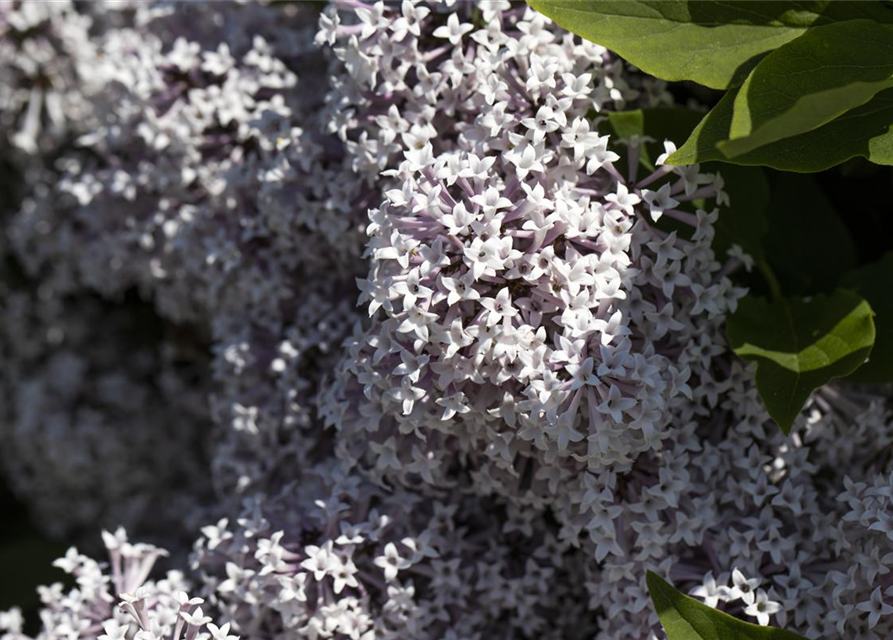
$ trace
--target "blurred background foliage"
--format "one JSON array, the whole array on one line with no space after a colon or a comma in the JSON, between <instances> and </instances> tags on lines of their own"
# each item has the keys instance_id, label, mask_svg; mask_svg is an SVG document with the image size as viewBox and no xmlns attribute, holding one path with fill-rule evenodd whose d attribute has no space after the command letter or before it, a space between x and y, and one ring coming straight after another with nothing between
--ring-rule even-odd
<instances>
[{"instance_id":1,"label":"blurred background foliage","mask_svg":"<svg viewBox=\"0 0 893 640\"><path fill-rule=\"evenodd\" d=\"M32 524L25 506L15 499L0 469L0 612L15 606L21 608L26 618L27 631L34 632L39 628L38 613L40 601L36 587L57 582L66 582L67 574L52 566L53 560L64 554L71 541L50 539L44 535ZM11 153L8 147L0 140L0 227L4 226L5 220L17 209L22 196L19 188L20 180L14 163L10 161ZM9 279L16 270L14 264L1 271Z\"/></svg>"}]
</instances>

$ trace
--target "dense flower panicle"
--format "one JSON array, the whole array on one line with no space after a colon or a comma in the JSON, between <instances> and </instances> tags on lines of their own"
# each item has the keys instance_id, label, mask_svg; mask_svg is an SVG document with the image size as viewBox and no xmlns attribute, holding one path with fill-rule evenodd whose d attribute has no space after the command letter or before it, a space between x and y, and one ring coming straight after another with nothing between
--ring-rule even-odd
<instances>
[{"instance_id":1,"label":"dense flower panicle","mask_svg":"<svg viewBox=\"0 0 893 640\"><path fill-rule=\"evenodd\" d=\"M317 42L334 53L328 116L329 128L344 140L357 174L380 183L379 172L396 167L407 148L423 153L426 142L432 145L434 155L454 147L458 135L468 129L484 109L490 113L480 124L499 129L504 122L536 117L537 105L548 109L572 99L577 114L585 114L588 109L619 108L629 105L650 106L671 100L662 81L626 73L623 62L607 53L607 49L573 36L523 4L499 0L488 2L420 3L407 1L374 3L334 2L321 16Z\"/></svg>"},{"instance_id":2,"label":"dense flower panicle","mask_svg":"<svg viewBox=\"0 0 893 640\"><path fill-rule=\"evenodd\" d=\"M717 211L708 208L684 211L685 203L722 196L716 176L663 166L637 183L635 176L639 145L629 140L629 179L615 165L619 158L586 115L592 105L587 89L557 102L553 94L517 96L536 117L510 117L496 126L489 124L494 112L507 109L508 102L482 103L451 149L435 156L432 143L405 148L405 161L392 173L398 181L379 208L369 211L369 276L358 283L373 326L359 332L348 350L338 382L324 403L328 420L343 432L341 451L349 460L363 456L380 474L421 477L432 484L450 484L444 473L452 454L473 455L471 466L485 492L496 490L525 500L556 499L587 470L596 473L608 466L627 468L641 452L659 449L670 423L689 420L701 402L716 404L716 396L691 398L701 379L712 379L711 359L724 350L715 336L724 316L741 294L721 272L710 248ZM654 224L664 215L690 227L681 233L664 231Z\"/></svg>"},{"instance_id":3,"label":"dense flower panicle","mask_svg":"<svg viewBox=\"0 0 893 640\"><path fill-rule=\"evenodd\" d=\"M500 506L470 499L447 502L431 501L399 490L392 493L376 487L336 463L327 462L300 475L276 492L269 491L246 499L240 517L205 527L195 549L194 567L206 576L210 602L216 602L239 633L249 637L272 638L306 636L364 638L524 637L585 638L594 631L595 614L585 612L585 602L573 595L575 582L583 579L577 554L558 541L542 519L510 510L506 519Z\"/></svg>"},{"instance_id":4,"label":"dense flower panicle","mask_svg":"<svg viewBox=\"0 0 893 640\"><path fill-rule=\"evenodd\" d=\"M666 210L695 225L691 240L657 229L634 206L644 189L629 191L616 170L566 182L559 150L538 179L522 181L509 155L481 157L465 151L443 155L408 174L402 188L389 191L383 207L370 211L370 276L360 282L361 300L375 319L370 335L360 338L345 364L364 385L364 395L382 403L381 411L422 447L429 430L452 434L455 421L480 432L483 441L505 439L506 452L492 451L492 458L513 466L518 447L542 451L543 459L583 464L594 470L613 464L628 464L642 451L658 448L675 401L692 396L688 382L693 370L706 378L715 349L701 344L703 338L712 339L723 316L740 294L721 274L709 246L716 212ZM676 197L684 199L684 179L678 180ZM471 176L475 164L489 167ZM375 431L374 425L362 424L359 429Z\"/></svg>"},{"instance_id":5,"label":"dense flower panicle","mask_svg":"<svg viewBox=\"0 0 893 640\"><path fill-rule=\"evenodd\" d=\"M495 490L534 504L546 496L569 508L566 485L580 480L579 470L628 465L640 452L659 448L676 406L691 398L690 376L710 377L710 359L717 354L715 331L740 293L722 276L710 250L715 210L678 210L691 200L721 196L716 177L663 167L636 183L638 141L629 141L629 167L615 167L619 159L590 113L636 98L638 93L616 78L622 67L597 45L579 43L531 10L495 3L487 9L486 27L459 22L465 8L447 17L404 2L399 21L383 17L395 5L356 9L351 25L337 12L322 15L319 40L333 45L348 74L330 100L348 120L339 132L355 155L374 149L369 128L388 153L356 162L395 178L383 206L370 211L369 276L360 282L361 302L375 318L371 329L359 332L347 354L339 380L322 403L329 422L342 431L340 452L350 460L364 455L378 474L420 477L433 485L447 485L451 457L475 453L471 467L485 493ZM689 225L688 238L653 226L664 213ZM375 115L384 99L396 99L385 115ZM428 54L419 43L433 41L440 45ZM371 123L358 134L354 124Z\"/></svg>"},{"instance_id":6,"label":"dense flower panicle","mask_svg":"<svg viewBox=\"0 0 893 640\"><path fill-rule=\"evenodd\" d=\"M320 11L309 3L123 1L80 3L0 2L0 124L9 176L0 185L0 208L28 193L17 212L0 210L0 361L0 472L50 533L70 535L120 522L152 540L165 539L178 563L197 535L188 572L150 578L160 549L128 542L122 531L103 536L111 562L103 566L73 550L57 563L77 585L43 587L40 640L211 640L319 638L521 638L658 640L663 637L643 580L651 569L709 605L760 624L783 626L815 639L893 637L893 415L887 395L840 382L817 391L787 438L770 422L753 384L753 371L732 358L720 328L742 294L728 276L754 262L739 247L714 255L713 233L729 204L721 175L663 164L673 143L613 136L605 111L670 104L667 88L519 3L334 1ZM0 640L25 640L21 611L0 612Z\"/></svg>"}]
</instances>

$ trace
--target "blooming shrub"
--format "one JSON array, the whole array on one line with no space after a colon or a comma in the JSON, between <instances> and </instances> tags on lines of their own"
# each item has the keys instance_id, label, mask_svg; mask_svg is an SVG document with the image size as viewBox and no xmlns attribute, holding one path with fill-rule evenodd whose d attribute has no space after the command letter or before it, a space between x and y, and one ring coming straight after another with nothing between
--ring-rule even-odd
<instances>
[{"instance_id":1,"label":"blooming shrub","mask_svg":"<svg viewBox=\"0 0 893 640\"><path fill-rule=\"evenodd\" d=\"M103 526L107 565L72 550L56 563L76 584L42 587L39 640L189 640L253 638L579 638L655 640L665 637L645 583L650 570L711 607L764 626L782 626L813 638L886 638L893 634L891 411L885 389L822 379L784 434L761 382L766 365L732 338L728 325L751 311L757 273L772 274L763 249L736 226L754 197L725 165L669 164L683 139L628 126L632 114L676 113L668 87L519 2L389 3L153 2L0 3L0 120L10 167L0 239L0 472L46 533L92 544ZM27 639L21 610L0 613L0 640ZM119 525L172 551L129 542Z\"/></svg>"},{"instance_id":2,"label":"blooming shrub","mask_svg":"<svg viewBox=\"0 0 893 640\"><path fill-rule=\"evenodd\" d=\"M204 409L221 428L212 435L220 452L209 460L219 491L244 490L263 466L271 464L271 451L297 431L315 428L309 401L340 340L349 333L353 303L352 277L359 272L361 210L369 189L350 179L347 157L320 120L324 63L312 44L314 30L299 7L273 11L267 7L229 3L183 6L137 3L113 9L118 25L78 54L94 56L86 63L102 90L81 96L93 106L83 128L70 132L71 141L9 224L9 236L26 275L51 285L59 295L89 291L115 300L136 289L164 320L197 337L203 377L214 381ZM285 282L305 284L298 291ZM305 445L293 444L301 456ZM302 250L315 244L321 251Z\"/></svg>"}]
</instances>

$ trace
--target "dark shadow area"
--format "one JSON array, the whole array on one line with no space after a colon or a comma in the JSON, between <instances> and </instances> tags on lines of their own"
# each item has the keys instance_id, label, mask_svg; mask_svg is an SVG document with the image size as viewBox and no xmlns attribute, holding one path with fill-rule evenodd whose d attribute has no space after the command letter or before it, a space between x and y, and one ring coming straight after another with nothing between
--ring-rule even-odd
<instances>
[{"instance_id":1,"label":"dark shadow area","mask_svg":"<svg viewBox=\"0 0 893 640\"><path fill-rule=\"evenodd\" d=\"M20 607L26 622L25 633L33 634L38 631L40 600L37 590L38 586L61 582L71 585L70 577L59 569L52 566L53 561L64 554L69 545L62 541L54 541L44 536L30 523L27 511L14 497L0 477L0 530L0 611Z\"/></svg>"},{"instance_id":2,"label":"dark shadow area","mask_svg":"<svg viewBox=\"0 0 893 640\"><path fill-rule=\"evenodd\" d=\"M826 196L832 203L855 241L859 265L879 260L886 252L893 251L893 167L875 165L862 158L856 158L835 169L817 174L816 178Z\"/></svg>"}]
</instances>

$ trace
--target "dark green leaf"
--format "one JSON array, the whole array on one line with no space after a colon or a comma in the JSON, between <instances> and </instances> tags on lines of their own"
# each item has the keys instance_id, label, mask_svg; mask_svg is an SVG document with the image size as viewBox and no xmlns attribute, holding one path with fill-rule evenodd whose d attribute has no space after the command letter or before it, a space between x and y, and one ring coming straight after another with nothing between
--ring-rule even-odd
<instances>
[{"instance_id":1,"label":"dark green leaf","mask_svg":"<svg viewBox=\"0 0 893 640\"><path fill-rule=\"evenodd\" d=\"M770 143L810 131L869 101L877 93L893 86L893 27L868 20L851 20L812 28L800 37L770 53L754 68L736 95L728 141L719 142L719 150L730 159Z\"/></svg>"},{"instance_id":2,"label":"dark green leaf","mask_svg":"<svg viewBox=\"0 0 893 640\"><path fill-rule=\"evenodd\" d=\"M668 139L679 145L686 140L704 115L703 113L689 109L677 107L666 107L607 113L608 132L616 140L627 140L644 137L651 138L651 141L645 144L640 155L640 159L643 165L650 170L654 170L654 160L664 152L663 142Z\"/></svg>"},{"instance_id":3,"label":"dark green leaf","mask_svg":"<svg viewBox=\"0 0 893 640\"><path fill-rule=\"evenodd\" d=\"M716 166L706 165L702 169L720 172L725 184L724 190L729 194L730 205L720 209L720 214L715 226L713 249L719 259L724 259L728 250L733 244L737 244L753 257L759 259L763 256L763 239L768 229L767 210L770 201L768 181L763 170L757 167L749 167L725 164Z\"/></svg>"},{"instance_id":4,"label":"dark green leaf","mask_svg":"<svg viewBox=\"0 0 893 640\"><path fill-rule=\"evenodd\" d=\"M845 275L840 283L855 291L869 302L876 315L875 322L877 334L875 343L868 361L848 377L854 381L869 383L884 383L893 382L893 253L888 253L879 261L862 267Z\"/></svg>"},{"instance_id":5,"label":"dark green leaf","mask_svg":"<svg viewBox=\"0 0 893 640\"><path fill-rule=\"evenodd\" d=\"M756 385L770 415L787 434L812 391L833 379L848 375L865 362L874 343L875 335L872 309L864 299L851 291L837 290L827 295L817 295L810 298L785 298L770 302L760 298L750 296L741 300L735 313L728 318L726 326L727 335L735 353L746 360L757 362Z\"/></svg>"},{"instance_id":6,"label":"dark green leaf","mask_svg":"<svg viewBox=\"0 0 893 640\"><path fill-rule=\"evenodd\" d=\"M703 117L704 113L690 109L679 107L663 107L620 112L608 112L607 117L618 137L627 139L637 136L649 136L660 142L667 139L679 142L690 134Z\"/></svg>"},{"instance_id":7,"label":"dark green leaf","mask_svg":"<svg viewBox=\"0 0 893 640\"><path fill-rule=\"evenodd\" d=\"M637 0L528 0L529 4L568 30L611 49L646 72L666 80L691 80L713 88L722 89L740 84L763 55L803 34L809 27L842 20L865 18L888 23L893 21L893 14L878 2L843 2L826 0L819 2L759 1Z\"/></svg>"},{"instance_id":8,"label":"dark green leaf","mask_svg":"<svg viewBox=\"0 0 893 640\"><path fill-rule=\"evenodd\" d=\"M647 586L654 606L663 627L669 640L806 640L801 636L789 631L747 623L710 607L691 597L684 595L667 582L654 573L649 571L646 577Z\"/></svg>"},{"instance_id":9,"label":"dark green leaf","mask_svg":"<svg viewBox=\"0 0 893 640\"><path fill-rule=\"evenodd\" d=\"M643 136L645 128L645 120L643 110L639 110L612 112L608 112L607 118L612 130L613 135L621 139L630 139Z\"/></svg>"},{"instance_id":10,"label":"dark green leaf","mask_svg":"<svg viewBox=\"0 0 893 640\"><path fill-rule=\"evenodd\" d=\"M732 121L733 105L740 89L729 90L702 121L682 147L668 159L668 163L680 165L709 161L718 161L746 165L761 165L787 171L802 172L815 172L829 168L860 155L877 164L893 165L893 88L879 93L867 103L848 112L826 124L811 131L770 143L731 159L727 158L716 146L721 142L728 139Z\"/></svg>"},{"instance_id":11,"label":"dark green leaf","mask_svg":"<svg viewBox=\"0 0 893 640\"><path fill-rule=\"evenodd\" d=\"M784 291L790 294L808 294L833 289L841 274L857 265L856 247L849 230L823 193L818 183L811 175L780 173L774 176L768 212L769 227L765 242L766 257L782 284ZM833 260L829 258L829 251L833 251Z\"/></svg>"}]
</instances>

